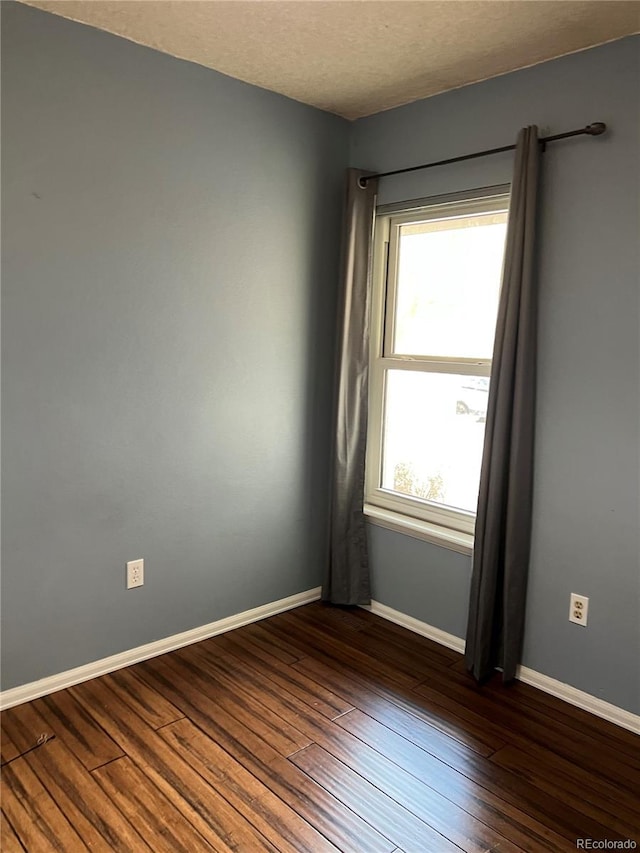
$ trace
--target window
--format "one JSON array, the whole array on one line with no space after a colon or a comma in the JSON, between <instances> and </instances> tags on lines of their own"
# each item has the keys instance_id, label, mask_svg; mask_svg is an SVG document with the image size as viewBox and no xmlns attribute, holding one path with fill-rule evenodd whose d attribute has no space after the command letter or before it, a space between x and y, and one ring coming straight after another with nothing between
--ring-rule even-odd
<instances>
[{"instance_id":1,"label":"window","mask_svg":"<svg viewBox=\"0 0 640 853\"><path fill-rule=\"evenodd\" d=\"M384 526L397 528L467 553L472 548L492 356L508 211L508 193L502 188L499 194L437 202L409 210L378 209L374 245L369 414L365 500L365 513Z\"/></svg>"}]
</instances>

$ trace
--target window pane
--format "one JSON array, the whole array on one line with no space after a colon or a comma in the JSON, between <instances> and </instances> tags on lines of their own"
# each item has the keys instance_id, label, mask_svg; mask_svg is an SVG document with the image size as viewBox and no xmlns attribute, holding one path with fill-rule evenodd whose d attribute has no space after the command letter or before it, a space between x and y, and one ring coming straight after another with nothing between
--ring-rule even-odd
<instances>
[{"instance_id":1,"label":"window pane","mask_svg":"<svg viewBox=\"0 0 640 853\"><path fill-rule=\"evenodd\" d=\"M474 358L491 358L500 285L507 217L504 211L436 220L400 226L396 318L393 352L409 355Z\"/></svg>"},{"instance_id":2,"label":"window pane","mask_svg":"<svg viewBox=\"0 0 640 853\"><path fill-rule=\"evenodd\" d=\"M387 490L424 499L455 508L475 512L476 510L489 384L489 379L485 377L390 370L386 374L386 383L381 486Z\"/></svg>"}]
</instances>

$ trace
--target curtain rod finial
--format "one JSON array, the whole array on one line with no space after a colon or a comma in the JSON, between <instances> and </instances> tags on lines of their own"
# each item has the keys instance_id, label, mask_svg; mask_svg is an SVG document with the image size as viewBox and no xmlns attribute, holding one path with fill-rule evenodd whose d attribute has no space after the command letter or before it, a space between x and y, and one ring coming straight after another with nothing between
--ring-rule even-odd
<instances>
[{"instance_id":1,"label":"curtain rod finial","mask_svg":"<svg viewBox=\"0 0 640 853\"><path fill-rule=\"evenodd\" d=\"M601 122L596 122L587 126L585 129L588 134L593 136L602 134L606 131L607 127L605 123Z\"/></svg>"},{"instance_id":2,"label":"curtain rod finial","mask_svg":"<svg viewBox=\"0 0 640 853\"><path fill-rule=\"evenodd\" d=\"M367 178L365 177L359 177L357 183L358 183L358 187L362 189L366 189L367 183Z\"/></svg>"}]
</instances>

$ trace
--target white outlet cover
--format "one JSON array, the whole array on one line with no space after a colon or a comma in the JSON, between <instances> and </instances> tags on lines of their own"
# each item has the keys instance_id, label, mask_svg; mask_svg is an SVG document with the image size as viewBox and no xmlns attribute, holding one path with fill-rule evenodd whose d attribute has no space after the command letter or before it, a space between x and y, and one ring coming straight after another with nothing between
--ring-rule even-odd
<instances>
[{"instance_id":1,"label":"white outlet cover","mask_svg":"<svg viewBox=\"0 0 640 853\"><path fill-rule=\"evenodd\" d=\"M588 614L589 601L588 597L572 593L570 598L569 621L576 624L586 627Z\"/></svg>"},{"instance_id":2,"label":"white outlet cover","mask_svg":"<svg viewBox=\"0 0 640 853\"><path fill-rule=\"evenodd\" d=\"M127 589L135 588L144 585L144 559L137 559L126 563L126 583Z\"/></svg>"}]
</instances>

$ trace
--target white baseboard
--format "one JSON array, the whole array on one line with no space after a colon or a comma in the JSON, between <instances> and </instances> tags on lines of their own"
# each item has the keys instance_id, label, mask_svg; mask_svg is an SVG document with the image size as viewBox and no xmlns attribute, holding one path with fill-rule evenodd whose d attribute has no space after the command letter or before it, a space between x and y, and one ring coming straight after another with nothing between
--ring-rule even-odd
<instances>
[{"instance_id":1,"label":"white baseboard","mask_svg":"<svg viewBox=\"0 0 640 853\"><path fill-rule=\"evenodd\" d=\"M567 684L554 679L527 667L519 666L516 677L524 683L531 685L570 704L580 708L635 733L640 734L640 716L616 706ZM463 653L465 646L464 640L373 600L368 610L373 613L458 652Z\"/></svg>"},{"instance_id":2,"label":"white baseboard","mask_svg":"<svg viewBox=\"0 0 640 853\"><path fill-rule=\"evenodd\" d=\"M72 686L91 679L169 652L293 608L318 600L321 596L321 589L317 587L219 620L97 661L26 684L4 691L0 693L0 711Z\"/></svg>"},{"instance_id":3,"label":"white baseboard","mask_svg":"<svg viewBox=\"0 0 640 853\"><path fill-rule=\"evenodd\" d=\"M432 626L415 618L402 613L376 601L372 601L369 609L372 613L404 627L413 632L421 635L457 652L464 653L465 643L463 639Z\"/></svg>"},{"instance_id":4,"label":"white baseboard","mask_svg":"<svg viewBox=\"0 0 640 853\"><path fill-rule=\"evenodd\" d=\"M319 599L321 595L321 588L315 588L154 642L33 682L0 692L0 711L94 678L217 635ZM520 666L517 672L518 679L541 690L633 732L640 734L640 716L632 713L529 668ZM464 653L465 640L373 600L368 610L377 615L458 652Z\"/></svg>"},{"instance_id":5,"label":"white baseboard","mask_svg":"<svg viewBox=\"0 0 640 853\"><path fill-rule=\"evenodd\" d=\"M573 705L640 735L640 716L605 701L565 683L559 681L527 667L519 666L517 672L517 678L523 682L561 699L569 704Z\"/></svg>"}]
</instances>

